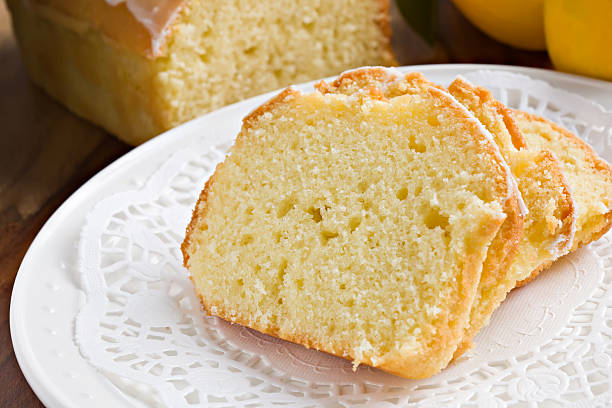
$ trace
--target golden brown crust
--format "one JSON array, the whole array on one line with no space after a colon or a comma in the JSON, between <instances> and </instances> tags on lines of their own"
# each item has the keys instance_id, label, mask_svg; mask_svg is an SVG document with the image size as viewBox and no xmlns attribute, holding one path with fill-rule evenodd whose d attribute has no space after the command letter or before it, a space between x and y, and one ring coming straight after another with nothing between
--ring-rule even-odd
<instances>
[{"instance_id":1,"label":"golden brown crust","mask_svg":"<svg viewBox=\"0 0 612 408\"><path fill-rule=\"evenodd\" d=\"M565 136L567 141L584 152L587 158L586 164L606 179L607 183L612 184L612 169L609 164L600 158L588 144L568 130L540 116L522 111L518 110L512 110L513 115L520 118L534 122L544 123L555 131ZM573 251L597 239L606 233L612 226L612 209L606 213L602 215L601 220L588 236L575 240L571 249Z\"/></svg>"},{"instance_id":2,"label":"golden brown crust","mask_svg":"<svg viewBox=\"0 0 612 408\"><path fill-rule=\"evenodd\" d=\"M556 158L553 153L547 150L542 150L539 154L543 161L545 161L550 173L554 178L554 183L561 187L561 195L562 199L558 200L559 219L561 220L561 226L556 230L558 235L567 238L564 240L560 240L557 246L556 250L560 252L565 252L573 239L573 231L575 224L575 205L571 190ZM541 270L544 269L540 267L537 269Z\"/></svg>"},{"instance_id":3,"label":"golden brown crust","mask_svg":"<svg viewBox=\"0 0 612 408\"><path fill-rule=\"evenodd\" d=\"M356 92L370 92L379 93L379 85L394 81L396 77L390 74L387 69L380 67L364 68L349 71L343 73L330 83L323 80L314 85L315 89L324 95L331 93L342 93L346 94Z\"/></svg>"},{"instance_id":4,"label":"golden brown crust","mask_svg":"<svg viewBox=\"0 0 612 408\"><path fill-rule=\"evenodd\" d=\"M519 288L534 280L542 271L546 269L552 265L553 261L549 261L551 262L546 262L541 265L533 271L532 272L529 277L526 278L516 283L516 285L514 289Z\"/></svg>"},{"instance_id":5,"label":"golden brown crust","mask_svg":"<svg viewBox=\"0 0 612 408\"><path fill-rule=\"evenodd\" d=\"M509 265L513 262L521 241L524 223L523 216L519 206L518 197L512 196L506 202L504 209L507 217L495 238L492 242L483 266L483 274L481 277L481 285L490 286L498 282L501 276L505 275Z\"/></svg>"},{"instance_id":6,"label":"golden brown crust","mask_svg":"<svg viewBox=\"0 0 612 408\"><path fill-rule=\"evenodd\" d=\"M556 250L562 253L566 252L568 245L572 245L572 231L574 227L575 219L575 214L574 201L570 189L560 168L558 161L551 152L547 150L539 151L539 156L543 157L540 161L545 161L550 173L554 178L553 183L561 187L561 198L557 201L561 226L557 228L556 232L559 237L565 237L565 239L559 241ZM515 288L521 287L535 279L539 273L549 267L553 262L553 260L543 263L533 270L528 277L516 283Z\"/></svg>"},{"instance_id":7,"label":"golden brown crust","mask_svg":"<svg viewBox=\"0 0 612 408\"><path fill-rule=\"evenodd\" d=\"M558 241L556 249L559 253L565 253L572 240L572 231L575 221L575 214L574 201L569 187L559 166L559 162L550 151L544 150L539 152L540 160L546 162L545 166L553 177L552 184L561 187L560 197L556 202L559 213L559 218L561 221L561 226L554 226L556 236L565 238ZM543 270L552 264L552 260L539 266L533 271L529 277L521 281L517 282L516 287L522 286L532 280ZM502 267L497 275L497 280L503 275L504 271L508 269L512 263L512 259L505 260ZM489 281L489 285L495 284L496 279ZM469 347L463 347L465 351ZM459 353L455 356L457 357L462 354Z\"/></svg>"},{"instance_id":8,"label":"golden brown crust","mask_svg":"<svg viewBox=\"0 0 612 408\"><path fill-rule=\"evenodd\" d=\"M483 141L481 144L483 148L489 156L495 158L495 162L498 167L498 173L501 177L495 181L496 187L496 191L501 194L505 194L504 211L509 211L506 212L508 223L507 232L515 230L515 227L509 224L520 223L519 230L522 231L522 217L518 199L520 195L515 185L511 183L512 177L506 163L493 140L490 140L486 135L482 134ZM449 97L446 107L454 111L459 115L466 115L466 121L476 134L480 133L480 123L475 117L467 118L467 115L471 115L463 106L449 99L451 95L435 86L430 86L427 91L434 96L444 96ZM512 246L512 243L508 243L507 246ZM508 234L506 238L511 238Z\"/></svg>"},{"instance_id":9,"label":"golden brown crust","mask_svg":"<svg viewBox=\"0 0 612 408\"><path fill-rule=\"evenodd\" d=\"M598 224L602 227L596 229L592 234L588 240L581 241L573 250L579 249L583 246L595 241L602 237L605 234L612 228L612 211L611 211L603 215L603 221Z\"/></svg>"},{"instance_id":10,"label":"golden brown crust","mask_svg":"<svg viewBox=\"0 0 612 408\"><path fill-rule=\"evenodd\" d=\"M422 73L418 72L411 72L404 74L400 74L394 70L381 67L371 67L352 70L342 74L331 83L321 81L314 86L322 94L334 93L347 94L363 93L376 99L387 100L392 97L407 94L414 94L420 91L424 87L433 87L445 92L446 90L428 81Z\"/></svg>"},{"instance_id":11,"label":"golden brown crust","mask_svg":"<svg viewBox=\"0 0 612 408\"><path fill-rule=\"evenodd\" d=\"M244 128L248 128L254 126L260 117L266 113L271 111L278 106L283 104L290 99L295 96L300 94L300 92L293 88L289 87L284 90L272 98L268 101L249 113L243 120L243 124Z\"/></svg>"},{"instance_id":12,"label":"golden brown crust","mask_svg":"<svg viewBox=\"0 0 612 408\"><path fill-rule=\"evenodd\" d=\"M502 115L504 124L511 136L513 144L516 149L522 149L527 147L525 138L524 138L513 117L511 110L504 105L500 102L494 99L495 103L494 104L498 112ZM492 96L489 92L489 96L492 97Z\"/></svg>"},{"instance_id":13,"label":"golden brown crust","mask_svg":"<svg viewBox=\"0 0 612 408\"><path fill-rule=\"evenodd\" d=\"M333 351L329 344L317 341L315 338L303 334L282 332L280 331L279 327L273 326L264 326L243 318L239 315L232 317L230 313L220 304L207 304L204 300L202 296L198 294L203 310L209 315L216 316L234 324L238 324L255 330L261 333L269 335L310 348L346 359L350 352L349 346L334 344Z\"/></svg>"},{"instance_id":14,"label":"golden brown crust","mask_svg":"<svg viewBox=\"0 0 612 408\"><path fill-rule=\"evenodd\" d=\"M527 148L526 141L519 129L513 117L512 111L506 106L494 98L492 94L485 88L473 85L461 77L457 77L449 86L449 90L453 95L457 94L464 98L468 99L473 105L482 105L486 107L496 114L501 116L508 132L510 134L513 146L517 149Z\"/></svg>"},{"instance_id":15,"label":"golden brown crust","mask_svg":"<svg viewBox=\"0 0 612 408\"><path fill-rule=\"evenodd\" d=\"M193 211L192 212L192 216L190 222L186 228L186 232L185 237L181 245L181 251L183 255L183 265L188 268L189 256L188 250L191 243L192 234L196 229L199 220L204 220L207 209L206 205L209 192L214 180L214 173L206 182L204 187L200 194ZM215 170L216 173L222 163L220 163Z\"/></svg>"},{"instance_id":16,"label":"golden brown crust","mask_svg":"<svg viewBox=\"0 0 612 408\"><path fill-rule=\"evenodd\" d=\"M556 178L556 183L562 186L561 195L564 197L559 202L560 217L562 224L558 231L560 236L566 236L565 240L560 241L556 249L561 252L566 251L567 246L572 244L572 231L574 227L575 219L575 210L574 201L570 189L560 168L558 161L550 151L545 150L539 153L544 156L551 167L551 172ZM533 280L545 269L552 265L553 261L547 261L535 268L528 277L516 283L515 288L522 287ZM607 229L602 230L601 235L593 239L593 242L610 229L610 224Z\"/></svg>"},{"instance_id":17,"label":"golden brown crust","mask_svg":"<svg viewBox=\"0 0 612 408\"><path fill-rule=\"evenodd\" d=\"M563 134L567 139L571 143L585 152L588 159L588 163L591 167L599 172L612 184L612 169L608 163L601 159L587 143L568 130L549 120L535 114L525 112L520 110L512 109L512 114L517 117L530 121L543 123L550 127L557 132Z\"/></svg>"}]
</instances>

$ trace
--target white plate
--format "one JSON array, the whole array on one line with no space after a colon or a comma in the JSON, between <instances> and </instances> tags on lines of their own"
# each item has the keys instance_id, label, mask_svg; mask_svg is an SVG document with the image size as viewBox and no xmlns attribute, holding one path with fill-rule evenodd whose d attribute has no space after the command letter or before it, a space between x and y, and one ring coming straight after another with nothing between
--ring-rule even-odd
<instances>
[{"instance_id":1,"label":"white plate","mask_svg":"<svg viewBox=\"0 0 612 408\"><path fill-rule=\"evenodd\" d=\"M180 126L135 149L106 168L85 184L66 201L45 224L29 249L20 267L12 294L10 316L11 334L16 355L23 373L40 400L48 407L123 407L141 405L138 401L118 390L111 382L83 359L73 340L75 316L84 302L84 294L80 288L78 272L75 265L77 241L86 216L96 203L114 193L138 188L173 153L193 143L207 127L215 123L236 122L239 127L240 120L246 113L266 100L274 93L270 93L232 105ZM599 103L608 109L612 109L612 83L542 70L502 66L480 65L425 65L401 69L422 71L432 82L447 83L456 75L484 69L501 70L528 75L533 78L544 80L555 86L584 96ZM307 89L313 85L309 83L297 87Z\"/></svg>"}]
</instances>

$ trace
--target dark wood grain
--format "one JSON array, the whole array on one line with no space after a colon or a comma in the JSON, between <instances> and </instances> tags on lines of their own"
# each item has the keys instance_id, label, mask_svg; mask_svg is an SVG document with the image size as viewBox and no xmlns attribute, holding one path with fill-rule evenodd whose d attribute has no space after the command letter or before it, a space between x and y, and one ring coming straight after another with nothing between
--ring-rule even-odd
<instances>
[{"instance_id":1,"label":"dark wood grain","mask_svg":"<svg viewBox=\"0 0 612 408\"><path fill-rule=\"evenodd\" d=\"M78 118L59 105L28 81L10 26L10 19L4 2L0 2L0 118L0 246L0 407L38 407L42 406L21 374L14 355L9 332L9 304L12 287L20 263L28 247L43 224L64 200L88 179L115 159L131 149L102 130ZM392 11L394 36L393 46L401 65L429 63L468 62L550 67L550 62L545 52L524 52L505 46L490 39L472 26L462 17L448 0L440 0L439 41L433 48L421 41L402 20L394 7Z\"/></svg>"},{"instance_id":2,"label":"dark wood grain","mask_svg":"<svg viewBox=\"0 0 612 408\"><path fill-rule=\"evenodd\" d=\"M42 406L28 385L19 368L12 347L9 328L9 306L12 287L20 263L30 244L44 223L61 203L81 185L97 172L118 157L131 149L98 128L78 118L59 105L28 81L10 26L10 20L4 2L0 2L0 107L0 229L0 407L38 407Z\"/></svg>"}]
</instances>

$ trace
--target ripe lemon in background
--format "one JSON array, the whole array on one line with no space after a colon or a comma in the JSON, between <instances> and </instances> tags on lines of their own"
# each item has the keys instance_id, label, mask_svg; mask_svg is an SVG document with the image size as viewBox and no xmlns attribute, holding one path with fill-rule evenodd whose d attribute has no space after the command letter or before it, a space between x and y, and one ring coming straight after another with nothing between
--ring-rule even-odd
<instances>
[{"instance_id":1,"label":"ripe lemon in background","mask_svg":"<svg viewBox=\"0 0 612 408\"><path fill-rule=\"evenodd\" d=\"M473 24L490 36L503 43L519 48L530 50L542 50L546 49L543 18L543 10L544 0L453 0L454 3L467 18ZM556 2L570 3L576 0L558 1ZM611 0L601 0L601 4L606 1L611 4ZM576 3L585 3L578 0Z\"/></svg>"},{"instance_id":2,"label":"ripe lemon in background","mask_svg":"<svg viewBox=\"0 0 612 408\"><path fill-rule=\"evenodd\" d=\"M565 0L546 0L544 10L545 31L548 51L555 68L564 71L612 80L612 0L595 0L587 1Z\"/></svg>"},{"instance_id":3,"label":"ripe lemon in background","mask_svg":"<svg viewBox=\"0 0 612 408\"><path fill-rule=\"evenodd\" d=\"M491 37L501 42L514 47L529 50L547 50L555 68L559 70L606 79L612 81L612 0L452 0L455 5L470 22ZM433 42L435 30L431 26L436 24L437 10L436 1L412 0L395 0L409 23L420 33Z\"/></svg>"}]
</instances>

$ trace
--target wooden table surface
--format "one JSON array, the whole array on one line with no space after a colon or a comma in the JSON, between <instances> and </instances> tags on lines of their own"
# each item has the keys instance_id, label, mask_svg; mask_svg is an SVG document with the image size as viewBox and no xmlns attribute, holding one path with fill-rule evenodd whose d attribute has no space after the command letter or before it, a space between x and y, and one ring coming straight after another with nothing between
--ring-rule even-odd
<instances>
[{"instance_id":1,"label":"wooden table surface","mask_svg":"<svg viewBox=\"0 0 612 408\"><path fill-rule=\"evenodd\" d=\"M28 81L11 28L9 15L4 2L0 1L0 108L0 223L0 407L39 407L43 406L28 385L19 368L12 347L9 328L9 306L12 287L21 261L29 246L44 223L69 195L100 170L132 148L104 131L72 114ZM525 52L507 47L488 38L472 26L454 7L449 0L440 0L439 21L444 22L439 28L439 44L432 48L421 41L402 20L394 8L392 12L394 36L393 43L400 65L431 63L491 63L550 68L550 62L545 52Z\"/></svg>"}]
</instances>

